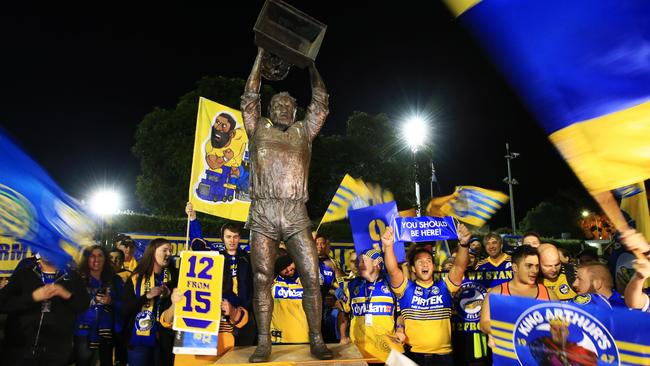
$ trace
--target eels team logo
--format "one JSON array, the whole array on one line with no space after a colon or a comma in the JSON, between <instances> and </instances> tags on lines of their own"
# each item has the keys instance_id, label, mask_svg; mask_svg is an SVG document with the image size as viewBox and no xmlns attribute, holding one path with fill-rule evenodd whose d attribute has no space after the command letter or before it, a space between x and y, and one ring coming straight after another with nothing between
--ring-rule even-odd
<instances>
[{"instance_id":1,"label":"eels team logo","mask_svg":"<svg viewBox=\"0 0 650 366\"><path fill-rule=\"evenodd\" d=\"M140 312L136 315L135 322L135 323L137 330L142 332L151 330L153 327L153 319L152 321L153 316L152 312L149 310L145 310Z\"/></svg>"},{"instance_id":2,"label":"eels team logo","mask_svg":"<svg viewBox=\"0 0 650 366\"><path fill-rule=\"evenodd\" d=\"M18 192L4 185L0 184L0 235L5 236L9 236L20 239L25 239L34 229L35 215L35 211L29 200Z\"/></svg>"},{"instance_id":3,"label":"eels team logo","mask_svg":"<svg viewBox=\"0 0 650 366\"><path fill-rule=\"evenodd\" d=\"M513 343L517 357L521 365L558 365L567 364L574 365L619 364L619 353L611 334L598 319L582 309L564 304L549 303L536 305L528 309L520 315L515 324Z\"/></svg>"},{"instance_id":4,"label":"eels team logo","mask_svg":"<svg viewBox=\"0 0 650 366\"><path fill-rule=\"evenodd\" d=\"M559 289L560 293L565 294L565 295L569 293L570 289L568 285L566 284L562 284Z\"/></svg>"},{"instance_id":5,"label":"eels team logo","mask_svg":"<svg viewBox=\"0 0 650 366\"><path fill-rule=\"evenodd\" d=\"M481 284L474 282L466 282L461 285L455 296L455 306L458 315L467 322L475 322L479 321L483 301L487 293L486 288Z\"/></svg>"}]
</instances>

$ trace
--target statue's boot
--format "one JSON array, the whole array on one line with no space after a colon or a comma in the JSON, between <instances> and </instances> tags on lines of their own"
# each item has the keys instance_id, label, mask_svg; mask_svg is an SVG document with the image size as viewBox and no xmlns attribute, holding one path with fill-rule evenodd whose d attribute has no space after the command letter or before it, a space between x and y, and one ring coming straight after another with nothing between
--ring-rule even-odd
<instances>
[{"instance_id":1,"label":"statue's boot","mask_svg":"<svg viewBox=\"0 0 650 366\"><path fill-rule=\"evenodd\" d=\"M271 348L272 344L271 342L271 338L269 334L258 334L258 344L253 354L249 358L249 363L255 363L268 362L270 358L271 352Z\"/></svg>"},{"instance_id":2,"label":"statue's boot","mask_svg":"<svg viewBox=\"0 0 650 366\"><path fill-rule=\"evenodd\" d=\"M312 355L318 359L322 360L326 360L333 359L334 356L332 350L328 349L321 335L322 334L310 334L310 351Z\"/></svg>"}]
</instances>

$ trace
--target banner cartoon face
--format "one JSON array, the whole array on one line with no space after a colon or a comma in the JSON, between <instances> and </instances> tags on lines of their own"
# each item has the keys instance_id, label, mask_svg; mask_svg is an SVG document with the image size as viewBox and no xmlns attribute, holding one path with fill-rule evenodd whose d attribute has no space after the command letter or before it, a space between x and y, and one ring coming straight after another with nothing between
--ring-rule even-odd
<instances>
[{"instance_id":1,"label":"banner cartoon face","mask_svg":"<svg viewBox=\"0 0 650 366\"><path fill-rule=\"evenodd\" d=\"M250 172L247 147L248 138L244 129L241 114L238 110L232 109L204 98L201 98L199 103L189 195L189 200L193 205L195 210L237 221L246 221L250 202L248 194Z\"/></svg>"}]
</instances>

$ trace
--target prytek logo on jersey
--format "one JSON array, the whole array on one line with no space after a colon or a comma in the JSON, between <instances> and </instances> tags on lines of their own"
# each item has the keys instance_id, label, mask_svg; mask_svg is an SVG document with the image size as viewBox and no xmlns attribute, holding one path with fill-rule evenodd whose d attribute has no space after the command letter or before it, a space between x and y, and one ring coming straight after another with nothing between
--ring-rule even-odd
<instances>
[{"instance_id":1,"label":"prytek logo on jersey","mask_svg":"<svg viewBox=\"0 0 650 366\"><path fill-rule=\"evenodd\" d=\"M274 298L295 299L302 299L303 295L303 289L301 288L292 288L276 286L275 291Z\"/></svg>"},{"instance_id":2,"label":"prytek logo on jersey","mask_svg":"<svg viewBox=\"0 0 650 366\"><path fill-rule=\"evenodd\" d=\"M434 295L427 298L427 297L416 296L414 295L411 300L411 308L416 309L429 309L432 307L440 307L437 305L444 305L444 300L443 295Z\"/></svg>"},{"instance_id":3,"label":"prytek logo on jersey","mask_svg":"<svg viewBox=\"0 0 650 366\"><path fill-rule=\"evenodd\" d=\"M460 287L455 296L454 301L455 306L458 316L468 322L476 322L480 319L480 315L483 301L487 293L486 289L482 284L474 282L465 282Z\"/></svg>"},{"instance_id":4,"label":"prytek logo on jersey","mask_svg":"<svg viewBox=\"0 0 650 366\"><path fill-rule=\"evenodd\" d=\"M599 320L587 312L579 308L565 304L548 303L536 305L523 312L515 323L513 342L517 356L521 365L542 364L559 365L568 363L574 364L619 364L619 353L612 336Z\"/></svg>"},{"instance_id":5,"label":"prytek logo on jersey","mask_svg":"<svg viewBox=\"0 0 650 366\"><path fill-rule=\"evenodd\" d=\"M366 313L376 315L392 315L393 311L394 305L389 303L353 303L352 306L352 311L355 316L362 316L366 314Z\"/></svg>"}]
</instances>

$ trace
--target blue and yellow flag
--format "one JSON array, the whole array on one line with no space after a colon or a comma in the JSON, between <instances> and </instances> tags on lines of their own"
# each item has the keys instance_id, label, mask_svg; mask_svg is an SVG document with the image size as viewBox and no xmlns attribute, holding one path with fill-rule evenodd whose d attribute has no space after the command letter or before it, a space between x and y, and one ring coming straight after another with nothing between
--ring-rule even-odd
<instances>
[{"instance_id":1,"label":"blue and yellow flag","mask_svg":"<svg viewBox=\"0 0 650 366\"><path fill-rule=\"evenodd\" d=\"M324 215L320 224L345 219L348 215L348 209L357 209L393 201L394 199L393 194L389 191L382 189L379 185L373 184L366 184L362 179L354 179L347 173L343 179Z\"/></svg>"},{"instance_id":2,"label":"blue and yellow flag","mask_svg":"<svg viewBox=\"0 0 650 366\"><path fill-rule=\"evenodd\" d=\"M622 195L620 207L622 211L625 211L634 221L636 230L641 233L650 241L650 211L648 205L648 200L643 181L640 183L627 188L623 191L628 193Z\"/></svg>"},{"instance_id":3,"label":"blue and yellow flag","mask_svg":"<svg viewBox=\"0 0 650 366\"><path fill-rule=\"evenodd\" d=\"M594 194L643 181L650 177L650 58L647 53L650 48L650 7L646 1L582 0L444 0L452 12L469 26L474 35L484 47L546 131L549 138L587 189Z\"/></svg>"},{"instance_id":4,"label":"blue and yellow flag","mask_svg":"<svg viewBox=\"0 0 650 366\"><path fill-rule=\"evenodd\" d=\"M463 222L474 226L481 227L509 200L508 196L500 192L473 186L457 186L453 194L446 196L433 198L427 206L427 211L428 215L441 217L448 216L452 216Z\"/></svg>"},{"instance_id":5,"label":"blue and yellow flag","mask_svg":"<svg viewBox=\"0 0 650 366\"><path fill-rule=\"evenodd\" d=\"M444 263L447 259L451 257L451 255L448 244L446 240L437 240L435 243L435 267L437 271L442 271Z\"/></svg>"},{"instance_id":6,"label":"blue and yellow flag","mask_svg":"<svg viewBox=\"0 0 650 366\"><path fill-rule=\"evenodd\" d=\"M67 264L73 258L87 245L92 244L92 237L95 225L77 201L68 195L49 177L45 171L13 142L1 128L0 130L0 166L2 170L0 177L0 236L13 238L18 242L31 248L31 252L37 252L44 257L60 266Z\"/></svg>"},{"instance_id":7,"label":"blue and yellow flag","mask_svg":"<svg viewBox=\"0 0 650 366\"><path fill-rule=\"evenodd\" d=\"M245 131L240 111L227 107L204 98L200 98L197 120L191 177L189 192L189 199L195 210L219 217L242 222L246 221L250 205L249 190L250 167L248 159L248 138Z\"/></svg>"}]
</instances>

